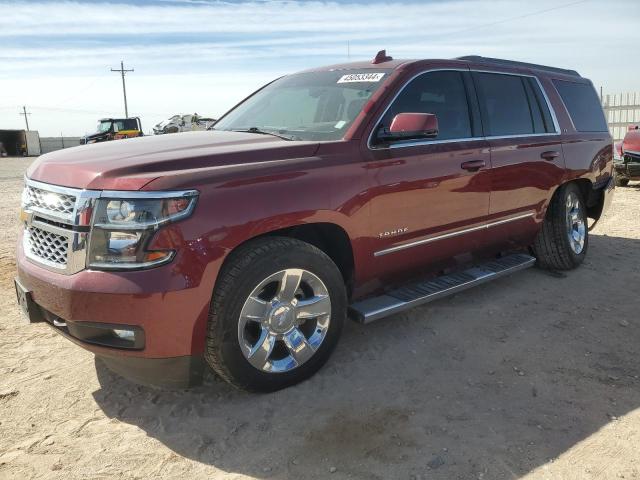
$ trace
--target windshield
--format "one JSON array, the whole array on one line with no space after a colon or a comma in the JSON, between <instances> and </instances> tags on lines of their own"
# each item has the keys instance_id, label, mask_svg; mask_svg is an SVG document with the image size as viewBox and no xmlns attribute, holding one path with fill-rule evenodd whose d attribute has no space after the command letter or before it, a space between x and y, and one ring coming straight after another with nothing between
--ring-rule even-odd
<instances>
[{"instance_id":1,"label":"windshield","mask_svg":"<svg viewBox=\"0 0 640 480\"><path fill-rule=\"evenodd\" d=\"M273 133L292 140L337 140L342 138L368 100L389 75L390 69L377 69L375 70L343 70L302 73L284 77L275 81L258 92L227 114L215 124L214 130L241 131L251 131L255 133Z\"/></svg>"},{"instance_id":2,"label":"windshield","mask_svg":"<svg viewBox=\"0 0 640 480\"><path fill-rule=\"evenodd\" d=\"M98 133L102 133L110 131L111 129L112 122L110 121L103 121L99 123L97 127L97 131Z\"/></svg>"}]
</instances>

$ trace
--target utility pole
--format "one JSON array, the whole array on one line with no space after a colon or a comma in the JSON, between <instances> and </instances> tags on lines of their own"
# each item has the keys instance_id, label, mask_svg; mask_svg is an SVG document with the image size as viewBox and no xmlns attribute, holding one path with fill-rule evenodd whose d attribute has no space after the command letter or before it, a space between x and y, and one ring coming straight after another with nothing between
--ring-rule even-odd
<instances>
[{"instance_id":1,"label":"utility pole","mask_svg":"<svg viewBox=\"0 0 640 480\"><path fill-rule=\"evenodd\" d=\"M122 79L122 83L124 100L125 114L125 118L128 118L128 110L126 93L125 78L125 73L134 71L134 69L125 70L124 68L123 61L121 61L121 68L119 69L111 69L112 72L117 72L121 73Z\"/></svg>"},{"instance_id":2,"label":"utility pole","mask_svg":"<svg viewBox=\"0 0 640 480\"><path fill-rule=\"evenodd\" d=\"M23 106L23 112L19 113L19 115L23 115L25 119L26 126L26 130L29 131L28 116L29 115L31 115L31 113L26 111L26 106Z\"/></svg>"}]
</instances>

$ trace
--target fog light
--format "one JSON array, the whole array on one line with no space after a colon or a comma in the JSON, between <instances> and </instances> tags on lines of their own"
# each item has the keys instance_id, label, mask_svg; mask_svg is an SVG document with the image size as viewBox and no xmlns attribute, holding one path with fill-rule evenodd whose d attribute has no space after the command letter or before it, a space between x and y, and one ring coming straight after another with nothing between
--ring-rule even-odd
<instances>
[{"instance_id":1,"label":"fog light","mask_svg":"<svg viewBox=\"0 0 640 480\"><path fill-rule=\"evenodd\" d=\"M113 332L118 338L128 341L133 342L135 341L135 332L131 330L118 329L114 329Z\"/></svg>"},{"instance_id":2,"label":"fog light","mask_svg":"<svg viewBox=\"0 0 640 480\"><path fill-rule=\"evenodd\" d=\"M77 339L87 343L112 348L140 350L144 349L145 345L145 334L142 326L78 321L74 321L66 323L69 334Z\"/></svg>"}]
</instances>

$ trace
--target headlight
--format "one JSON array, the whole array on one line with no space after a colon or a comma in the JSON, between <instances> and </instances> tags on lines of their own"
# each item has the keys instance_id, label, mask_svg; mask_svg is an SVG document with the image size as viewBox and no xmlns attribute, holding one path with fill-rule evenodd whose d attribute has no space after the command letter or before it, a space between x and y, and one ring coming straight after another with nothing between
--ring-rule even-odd
<instances>
[{"instance_id":1,"label":"headlight","mask_svg":"<svg viewBox=\"0 0 640 480\"><path fill-rule=\"evenodd\" d=\"M616 162L621 162L623 161L622 142L619 142L613 145L613 160Z\"/></svg>"},{"instance_id":2,"label":"headlight","mask_svg":"<svg viewBox=\"0 0 640 480\"><path fill-rule=\"evenodd\" d=\"M197 197L197 191L184 191L186 192L148 193L132 193L128 195L123 192L116 194L120 197L104 196L98 200L93 218L88 263L89 268L106 269L134 269L147 268L169 262L175 253L171 250L147 250L148 245L157 229L164 224L188 217L194 209ZM161 196L153 198L154 194Z\"/></svg>"}]
</instances>

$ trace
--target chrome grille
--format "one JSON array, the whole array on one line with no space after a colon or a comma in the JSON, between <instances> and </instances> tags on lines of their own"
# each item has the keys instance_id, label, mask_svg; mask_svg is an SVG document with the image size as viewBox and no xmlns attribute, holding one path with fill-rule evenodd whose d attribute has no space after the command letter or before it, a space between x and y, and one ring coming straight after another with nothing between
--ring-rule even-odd
<instances>
[{"instance_id":1,"label":"chrome grille","mask_svg":"<svg viewBox=\"0 0 640 480\"><path fill-rule=\"evenodd\" d=\"M25 188L22 195L22 217L24 221L22 245L25 256L31 261L46 269L67 275L71 275L84 269L86 261L86 248L89 232L78 228L79 214L85 215L92 210L94 200L101 194L98 192L48 184L25 178Z\"/></svg>"},{"instance_id":2,"label":"chrome grille","mask_svg":"<svg viewBox=\"0 0 640 480\"><path fill-rule=\"evenodd\" d=\"M24 235L25 235L24 241L29 253L40 261L61 268L66 267L67 262L68 242L68 238L39 228L34 226L26 226Z\"/></svg>"},{"instance_id":3,"label":"chrome grille","mask_svg":"<svg viewBox=\"0 0 640 480\"><path fill-rule=\"evenodd\" d=\"M73 214L76 202L76 196L59 192L50 191L26 185L24 203L26 208L34 208L41 211L53 214L62 215L65 217L71 218Z\"/></svg>"},{"instance_id":4,"label":"chrome grille","mask_svg":"<svg viewBox=\"0 0 640 480\"><path fill-rule=\"evenodd\" d=\"M625 161L627 162L640 163L640 153L634 153L628 152L626 153L625 154Z\"/></svg>"}]
</instances>

